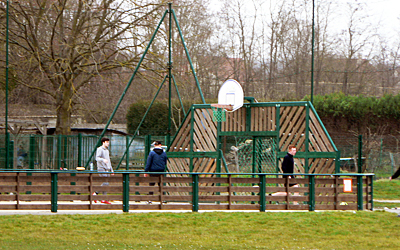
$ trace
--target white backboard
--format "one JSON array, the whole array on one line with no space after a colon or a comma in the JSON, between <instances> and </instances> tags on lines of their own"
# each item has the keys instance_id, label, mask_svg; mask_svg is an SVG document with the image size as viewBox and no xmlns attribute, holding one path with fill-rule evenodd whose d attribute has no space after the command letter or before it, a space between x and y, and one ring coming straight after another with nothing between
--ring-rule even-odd
<instances>
[{"instance_id":1,"label":"white backboard","mask_svg":"<svg viewBox=\"0 0 400 250\"><path fill-rule=\"evenodd\" d=\"M218 104L228 104L233 105L233 110L231 111L234 111L238 109L243 106L244 96L243 90L241 86L237 81L233 79L228 79L230 80L225 81L221 87L218 94Z\"/></svg>"}]
</instances>

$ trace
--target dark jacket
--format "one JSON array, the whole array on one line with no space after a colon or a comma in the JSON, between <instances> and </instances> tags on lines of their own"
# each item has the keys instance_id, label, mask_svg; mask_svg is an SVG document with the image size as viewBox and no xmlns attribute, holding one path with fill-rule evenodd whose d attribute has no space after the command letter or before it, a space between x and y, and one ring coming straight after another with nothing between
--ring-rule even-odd
<instances>
[{"instance_id":1,"label":"dark jacket","mask_svg":"<svg viewBox=\"0 0 400 250\"><path fill-rule=\"evenodd\" d=\"M292 174L294 173L294 162L293 155L292 155L288 153L287 154L284 158L283 162L282 163L282 169L283 173ZM294 178L295 178L293 174L291 177Z\"/></svg>"},{"instance_id":2,"label":"dark jacket","mask_svg":"<svg viewBox=\"0 0 400 250\"><path fill-rule=\"evenodd\" d=\"M394 179L400 176L400 166L397 171L396 171L392 177L392 179Z\"/></svg>"},{"instance_id":3,"label":"dark jacket","mask_svg":"<svg viewBox=\"0 0 400 250\"><path fill-rule=\"evenodd\" d=\"M166 167L167 159L168 159L166 153L160 148L154 148L153 151L151 151L148 157L145 169L145 172L164 172Z\"/></svg>"}]
</instances>

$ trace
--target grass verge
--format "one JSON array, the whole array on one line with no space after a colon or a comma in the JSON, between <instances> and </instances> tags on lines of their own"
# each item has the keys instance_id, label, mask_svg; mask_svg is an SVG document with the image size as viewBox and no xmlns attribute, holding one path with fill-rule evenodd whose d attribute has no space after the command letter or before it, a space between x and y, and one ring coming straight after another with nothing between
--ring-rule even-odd
<instances>
[{"instance_id":1,"label":"grass verge","mask_svg":"<svg viewBox=\"0 0 400 250\"><path fill-rule=\"evenodd\" d=\"M374 181L373 186L374 184L374 199L381 199L396 200L400 200L400 180L394 180L390 181L387 179L382 179Z\"/></svg>"},{"instance_id":2,"label":"grass verge","mask_svg":"<svg viewBox=\"0 0 400 250\"><path fill-rule=\"evenodd\" d=\"M0 216L0 228L1 240L0 249L151 249L325 249L398 249L400 242L398 235L398 229L400 225L400 219L396 214L385 212L340 212L336 212L254 213L225 213L221 212L199 213L157 213L85 215L53 215L49 216L31 215L22 215Z\"/></svg>"}]
</instances>

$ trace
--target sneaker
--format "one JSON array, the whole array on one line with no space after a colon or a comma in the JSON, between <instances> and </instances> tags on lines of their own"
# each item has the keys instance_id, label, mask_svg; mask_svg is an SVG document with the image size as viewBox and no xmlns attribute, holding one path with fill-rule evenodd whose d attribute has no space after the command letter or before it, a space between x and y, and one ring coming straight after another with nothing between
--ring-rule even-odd
<instances>
[{"instance_id":1,"label":"sneaker","mask_svg":"<svg viewBox=\"0 0 400 250\"><path fill-rule=\"evenodd\" d=\"M93 196L97 195L97 192L95 192L92 194ZM97 203L97 200L94 200L94 203Z\"/></svg>"},{"instance_id":2,"label":"sneaker","mask_svg":"<svg viewBox=\"0 0 400 250\"><path fill-rule=\"evenodd\" d=\"M109 201L103 200L100 202L106 204L111 204Z\"/></svg>"},{"instance_id":3,"label":"sneaker","mask_svg":"<svg viewBox=\"0 0 400 250\"><path fill-rule=\"evenodd\" d=\"M152 204L152 201L148 201L147 204Z\"/></svg>"}]
</instances>

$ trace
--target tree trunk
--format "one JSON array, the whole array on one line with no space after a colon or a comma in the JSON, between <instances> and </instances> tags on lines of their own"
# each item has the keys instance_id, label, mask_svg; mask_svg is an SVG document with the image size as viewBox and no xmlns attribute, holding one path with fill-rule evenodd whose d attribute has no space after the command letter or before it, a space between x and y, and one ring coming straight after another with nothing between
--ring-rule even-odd
<instances>
[{"instance_id":1,"label":"tree trunk","mask_svg":"<svg viewBox=\"0 0 400 250\"><path fill-rule=\"evenodd\" d=\"M59 92L57 96L57 112L56 129L55 134L70 135L71 133L71 129L72 103L72 96L73 92L70 86L71 86L70 83L64 83L59 91Z\"/></svg>"}]
</instances>

